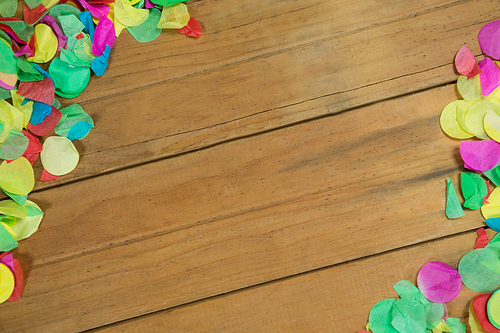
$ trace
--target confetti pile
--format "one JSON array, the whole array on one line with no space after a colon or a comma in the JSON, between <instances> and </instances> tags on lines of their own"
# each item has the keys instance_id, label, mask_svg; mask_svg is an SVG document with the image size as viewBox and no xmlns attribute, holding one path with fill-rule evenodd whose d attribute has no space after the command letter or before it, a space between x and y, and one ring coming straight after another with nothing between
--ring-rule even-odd
<instances>
[{"instance_id":1,"label":"confetti pile","mask_svg":"<svg viewBox=\"0 0 500 333\"><path fill-rule=\"evenodd\" d=\"M458 52L455 59L456 70L461 74L457 81L458 92L464 99L454 101L447 105L442 112L440 119L441 128L449 136L460 140L477 138L473 140L461 141L460 152L465 168L473 172L463 172L460 176L460 186L464 201L462 206L451 179L447 179L446 202L446 214L448 218L455 219L464 216L464 208L472 210L480 210L488 226L496 232L500 231L500 69L500 21L495 21L487 24L479 31L478 40L485 57L478 63L474 55L467 46L463 46ZM500 233L490 241L484 229L478 229L478 237L474 249L463 256L458 265L458 270L444 263L437 261L427 263L421 268L417 278L418 288L408 281L399 281L394 287L400 298L380 301L371 310L367 327L367 332L380 333L439 333L443 332L466 333L466 325L456 318L448 318L446 303L454 299L461 291L463 285L473 291L480 293L469 304L469 325L472 333L500 333Z\"/></svg>"},{"instance_id":2,"label":"confetti pile","mask_svg":"<svg viewBox=\"0 0 500 333\"><path fill-rule=\"evenodd\" d=\"M139 42L149 42L157 38L163 29L176 29L179 33L193 37L201 36L201 26L195 19L191 18L184 0L24 0L23 21L13 17L18 10L19 0L0 0L0 107L0 189L11 199L0 201L0 253L0 302L17 300L21 297L23 276L19 262L8 252L18 246L18 241L28 237L37 231L44 213L37 205L27 199L35 184L33 165L39 158L44 169L40 180L49 181L67 174L76 168L79 160L79 154L72 141L85 138L94 126L92 118L77 103L62 108L57 96L64 98L74 98L81 94L87 86L92 72L101 77L107 69L110 52L116 39L125 28ZM46 64L43 70L38 64Z\"/></svg>"}]
</instances>

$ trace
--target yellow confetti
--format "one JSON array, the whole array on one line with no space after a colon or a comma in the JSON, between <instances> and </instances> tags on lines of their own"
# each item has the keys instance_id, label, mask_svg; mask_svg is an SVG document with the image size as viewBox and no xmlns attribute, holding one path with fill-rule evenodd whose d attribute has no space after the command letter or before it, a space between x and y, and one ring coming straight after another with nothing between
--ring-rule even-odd
<instances>
[{"instance_id":1,"label":"yellow confetti","mask_svg":"<svg viewBox=\"0 0 500 333\"><path fill-rule=\"evenodd\" d=\"M134 8L128 0L116 0L114 7L114 13L115 19L125 26L130 27L136 26L141 24L146 21L149 16L149 11L146 9L140 9Z\"/></svg>"},{"instance_id":2,"label":"yellow confetti","mask_svg":"<svg viewBox=\"0 0 500 333\"><path fill-rule=\"evenodd\" d=\"M35 44L35 56L27 58L28 61L38 63L45 63L51 60L55 55L57 51L58 45L58 40L50 27L44 24L39 23L35 26L34 30L34 34L36 39Z\"/></svg>"},{"instance_id":3,"label":"yellow confetti","mask_svg":"<svg viewBox=\"0 0 500 333\"><path fill-rule=\"evenodd\" d=\"M20 195L26 195L31 192L34 186L34 174L33 169L29 161L25 157L21 157L9 163L3 161L0 165L0 187L9 192Z\"/></svg>"},{"instance_id":4,"label":"yellow confetti","mask_svg":"<svg viewBox=\"0 0 500 333\"><path fill-rule=\"evenodd\" d=\"M443 131L448 135L454 138L461 139L466 139L475 136L465 131L460 125L457 119L458 119L457 115L458 105L463 101L457 100L448 104L443 110L441 114L440 120L440 124Z\"/></svg>"},{"instance_id":5,"label":"yellow confetti","mask_svg":"<svg viewBox=\"0 0 500 333\"><path fill-rule=\"evenodd\" d=\"M484 204L481 208L482 216L486 219L500 217L500 187L498 187L494 189L490 195L487 200L489 203Z\"/></svg>"},{"instance_id":6,"label":"yellow confetti","mask_svg":"<svg viewBox=\"0 0 500 333\"><path fill-rule=\"evenodd\" d=\"M187 25L190 19L190 17L187 6L183 2L175 5L167 7L163 7L161 17L157 25L157 28L162 29L179 29Z\"/></svg>"},{"instance_id":7,"label":"yellow confetti","mask_svg":"<svg viewBox=\"0 0 500 333\"><path fill-rule=\"evenodd\" d=\"M14 290L15 284L15 279L13 274L11 270L5 265L0 263L0 303L2 303L6 301L11 295Z\"/></svg>"},{"instance_id":8,"label":"yellow confetti","mask_svg":"<svg viewBox=\"0 0 500 333\"><path fill-rule=\"evenodd\" d=\"M487 100L482 100L475 103L471 106L465 115L465 122L468 130L478 138L486 140L490 139L485 130L483 121L485 116L488 111L493 110L495 113L500 114L500 102L493 99L489 99Z\"/></svg>"},{"instance_id":9,"label":"yellow confetti","mask_svg":"<svg viewBox=\"0 0 500 333\"><path fill-rule=\"evenodd\" d=\"M480 82L479 75L477 75L472 78L468 79L467 76L461 75L457 81L457 87L460 94L464 100L472 102L478 101L483 99L481 92Z\"/></svg>"},{"instance_id":10,"label":"yellow confetti","mask_svg":"<svg viewBox=\"0 0 500 333\"><path fill-rule=\"evenodd\" d=\"M79 159L79 154L72 142L65 137L55 136L51 136L45 140L42 151L40 155L41 161L43 166L50 174L59 176L67 174L73 170L77 166Z\"/></svg>"}]
</instances>

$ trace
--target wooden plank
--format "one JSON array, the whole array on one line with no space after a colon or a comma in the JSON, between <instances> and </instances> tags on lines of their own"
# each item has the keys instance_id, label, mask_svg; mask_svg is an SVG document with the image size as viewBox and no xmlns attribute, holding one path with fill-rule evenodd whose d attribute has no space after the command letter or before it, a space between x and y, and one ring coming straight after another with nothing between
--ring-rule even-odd
<instances>
[{"instance_id":1,"label":"wooden plank","mask_svg":"<svg viewBox=\"0 0 500 333\"><path fill-rule=\"evenodd\" d=\"M490 20L498 3L483 3L478 0L457 5L395 22L330 39L314 44L259 58L233 66L152 86L104 99L84 103L85 109L96 118L97 126L88 138L76 144L82 155L81 163L75 171L55 182L36 184L38 189L170 156L248 135L258 133L327 114L331 114L357 106L451 81L456 78L450 63L457 48L467 40L475 47L475 35L484 22ZM42 172L39 167L36 172L37 179ZM197 96L191 97L194 90Z\"/></svg>"},{"instance_id":2,"label":"wooden plank","mask_svg":"<svg viewBox=\"0 0 500 333\"><path fill-rule=\"evenodd\" d=\"M462 169L456 158L459 141L447 138L440 130L438 119L443 106L455 98L455 87L451 85L423 93L372 105L364 108L237 141L227 143L174 158L152 163L33 194L29 197L46 210L46 217L39 232L21 244L21 250L31 254L30 263L34 265L158 234L165 233L266 207L272 207L310 194L331 192L342 198L341 190L348 186L393 175L391 182L403 182L418 177L426 177L423 169L434 183L429 191L443 187L443 176ZM440 199L432 209L440 214L444 206Z\"/></svg>"},{"instance_id":3,"label":"wooden plank","mask_svg":"<svg viewBox=\"0 0 500 333\"><path fill-rule=\"evenodd\" d=\"M91 332L149 332L153 331L172 332L345 332L356 332L365 328L371 307L384 298L398 298L392 287L397 281L404 279L416 284L416 278L419 268L428 261L439 260L457 268L460 257L474 248L475 232L470 233L445 239L325 269L238 292L136 319L120 324L94 330ZM462 322L467 322L469 302L476 294L464 286L459 296L447 304L450 316L462 318Z\"/></svg>"},{"instance_id":4,"label":"wooden plank","mask_svg":"<svg viewBox=\"0 0 500 333\"><path fill-rule=\"evenodd\" d=\"M138 43L125 30L117 40L110 59L109 69L103 78L93 77L90 86L78 101L84 101L132 90L154 84L213 70L310 44L319 43L323 40L346 35L452 7L462 4L467 1L446 0L404 1L365 1L361 2L316 0L288 1L271 0L264 3L257 0L227 0L223 1L206 0L187 3L191 16L199 20L203 26L204 32L202 39L181 37L176 30L166 30L154 41L147 43Z\"/></svg>"},{"instance_id":5,"label":"wooden plank","mask_svg":"<svg viewBox=\"0 0 500 333\"><path fill-rule=\"evenodd\" d=\"M445 137L439 130L434 104L455 94L453 85L414 96L410 96L220 146L168 160L85 181L44 192L46 202L56 202L56 198L64 198L64 204L48 216L38 233L21 244L15 252L27 265L27 285L22 302L7 304L2 308L3 315L16 319L14 327L26 330L51 328L52 332L79 331L111 323L327 266L479 227L483 224L478 212L468 212L465 218L449 221L444 216L444 177L457 174L456 150L458 143ZM106 199L92 194L106 192Z\"/></svg>"}]
</instances>

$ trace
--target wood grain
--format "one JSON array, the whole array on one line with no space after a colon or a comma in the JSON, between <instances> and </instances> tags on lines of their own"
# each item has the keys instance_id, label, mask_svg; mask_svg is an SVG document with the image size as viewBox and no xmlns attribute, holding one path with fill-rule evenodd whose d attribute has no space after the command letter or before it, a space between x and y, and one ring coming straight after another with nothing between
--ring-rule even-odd
<instances>
[{"instance_id":1,"label":"wood grain","mask_svg":"<svg viewBox=\"0 0 500 333\"><path fill-rule=\"evenodd\" d=\"M392 176L391 182L403 182L412 179L434 180L434 185L428 191L443 187L444 176L461 170L458 154L458 141L447 138L441 131L438 124L439 114L444 105L456 98L454 85L423 93L380 103L352 111L232 142L169 159L148 164L45 191L31 194L30 198L45 208L46 217L38 233L22 243L22 249L32 254L30 260L34 265L158 234L165 233L266 207L272 207L307 195L330 192L342 197L341 189L354 184L362 185L366 182ZM432 209L439 211L444 207L440 199Z\"/></svg>"},{"instance_id":2,"label":"wood grain","mask_svg":"<svg viewBox=\"0 0 500 333\"><path fill-rule=\"evenodd\" d=\"M456 79L451 63L456 51L465 41L478 53L476 35L483 23L493 18L498 3L478 0L459 3L441 8L432 7L416 16L407 15L403 18L348 34L337 36L301 47L288 49L280 53L273 53L231 66L150 86L84 103L84 107L95 119L97 126L86 139L76 144L82 156L81 162L74 172L50 183L37 182L36 188L41 189L103 173L191 151L229 140L267 131L309 119L339 112L376 101L450 82ZM38 179L42 169L38 167L35 174Z\"/></svg>"},{"instance_id":3,"label":"wood grain","mask_svg":"<svg viewBox=\"0 0 500 333\"><path fill-rule=\"evenodd\" d=\"M403 278L416 284L416 278L419 268L429 261L438 260L458 268L458 261L464 254L473 249L476 236L474 232L464 234L417 246L324 269L237 292L154 314L119 324L91 331L100 333L115 332L149 332L153 331L178 332L356 332L365 328L370 310L376 302L386 298L397 298L397 293L390 287ZM466 322L468 314L468 304L476 294L464 286L459 296L447 304L450 316L463 318L462 322Z\"/></svg>"},{"instance_id":4,"label":"wood grain","mask_svg":"<svg viewBox=\"0 0 500 333\"><path fill-rule=\"evenodd\" d=\"M37 193L42 201L51 202L64 197L64 205L47 211L47 218L37 233L23 243L15 253L29 268L23 302L7 304L2 308L5 315L16 319L14 327L26 329L53 327L54 332L80 331L286 277L480 227L484 224L478 212L468 212L465 218L450 222L444 215L444 178L450 176L456 181L460 168L455 158L458 143L444 136L437 125L436 102L455 96L454 86L447 86L419 94L380 103L345 113L225 144L209 149ZM143 297L137 300L138 281L145 281L140 288ZM107 193L103 198L93 193Z\"/></svg>"}]
</instances>

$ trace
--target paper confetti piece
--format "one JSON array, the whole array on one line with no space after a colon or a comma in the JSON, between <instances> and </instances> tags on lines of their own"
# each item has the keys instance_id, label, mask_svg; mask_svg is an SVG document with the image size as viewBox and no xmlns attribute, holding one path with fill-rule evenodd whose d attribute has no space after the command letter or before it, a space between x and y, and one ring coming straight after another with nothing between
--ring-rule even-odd
<instances>
[{"instance_id":1,"label":"paper confetti piece","mask_svg":"<svg viewBox=\"0 0 500 333\"><path fill-rule=\"evenodd\" d=\"M474 249L483 248L489 243L489 239L487 235L485 230L482 228L481 228L477 230L478 237L475 244Z\"/></svg>"},{"instance_id":2,"label":"paper confetti piece","mask_svg":"<svg viewBox=\"0 0 500 333\"><path fill-rule=\"evenodd\" d=\"M49 67L49 75L53 78L55 85L55 91L57 95L66 98L74 98L81 94L88 84L90 79L90 68L84 67L78 67L72 66L63 61L59 57L55 57L52 61Z\"/></svg>"},{"instance_id":3,"label":"paper confetti piece","mask_svg":"<svg viewBox=\"0 0 500 333\"><path fill-rule=\"evenodd\" d=\"M458 105L462 102L457 100L450 103L444 108L442 112L440 117L440 121L441 127L444 132L451 137L459 139L465 139L473 137L474 135L464 130L459 123L457 113Z\"/></svg>"},{"instance_id":4,"label":"paper confetti piece","mask_svg":"<svg viewBox=\"0 0 500 333\"><path fill-rule=\"evenodd\" d=\"M486 58L479 62L482 73L479 74L480 78L481 91L483 96L487 96L495 90L499 86L500 82L500 70L495 62L493 62L490 58Z\"/></svg>"},{"instance_id":5,"label":"paper confetti piece","mask_svg":"<svg viewBox=\"0 0 500 333\"><path fill-rule=\"evenodd\" d=\"M438 303L445 303L454 299L460 293L462 285L462 279L457 270L450 266L439 261L432 261L425 264L418 273L417 281L418 287L424 296L430 301Z\"/></svg>"},{"instance_id":6,"label":"paper confetti piece","mask_svg":"<svg viewBox=\"0 0 500 333\"><path fill-rule=\"evenodd\" d=\"M489 99L485 100L482 100L475 103L471 106L465 115L465 121L467 125L468 131L473 134L477 137L484 140L489 140L490 138L486 133L484 127L484 118L488 111L493 110L495 113L500 114L500 102L493 99Z\"/></svg>"},{"instance_id":7,"label":"paper confetti piece","mask_svg":"<svg viewBox=\"0 0 500 333\"><path fill-rule=\"evenodd\" d=\"M26 158L21 157L9 163L3 161L0 165L0 187L12 193L21 195L25 195L32 191L34 184L34 175L32 166Z\"/></svg>"},{"instance_id":8,"label":"paper confetti piece","mask_svg":"<svg viewBox=\"0 0 500 333\"><path fill-rule=\"evenodd\" d=\"M493 21L483 26L478 35L478 40L481 48L485 54L495 59L500 59L500 21Z\"/></svg>"},{"instance_id":9,"label":"paper confetti piece","mask_svg":"<svg viewBox=\"0 0 500 333\"><path fill-rule=\"evenodd\" d=\"M133 27L143 24L148 18L150 12L146 9L138 9L134 8L128 0L116 0L115 2L114 11L115 19L119 21L122 24L127 27Z\"/></svg>"},{"instance_id":10,"label":"paper confetti piece","mask_svg":"<svg viewBox=\"0 0 500 333\"><path fill-rule=\"evenodd\" d=\"M500 332L500 330L494 327L489 320L488 317L487 307L488 301L492 294L482 294L475 296L471 303L474 314L479 325L482 329L491 332Z\"/></svg>"},{"instance_id":11,"label":"paper confetti piece","mask_svg":"<svg viewBox=\"0 0 500 333\"><path fill-rule=\"evenodd\" d=\"M92 53L96 56L101 56L108 45L110 49L113 47L115 40L115 28L112 21L107 18L102 18L99 22L95 30L94 39L92 47Z\"/></svg>"},{"instance_id":12,"label":"paper confetti piece","mask_svg":"<svg viewBox=\"0 0 500 333\"><path fill-rule=\"evenodd\" d=\"M29 237L37 231L42 220L44 215L39 206L34 203L34 202L27 200L24 207L25 207L27 213L25 217L20 217L16 219L12 229L16 235L16 240L19 241Z\"/></svg>"},{"instance_id":13,"label":"paper confetti piece","mask_svg":"<svg viewBox=\"0 0 500 333\"><path fill-rule=\"evenodd\" d=\"M17 242L9 229L11 228L4 223L0 223L0 251L9 251L13 249L18 246L18 242Z\"/></svg>"},{"instance_id":14,"label":"paper confetti piece","mask_svg":"<svg viewBox=\"0 0 500 333\"><path fill-rule=\"evenodd\" d=\"M43 169L42 174L40 178L40 181L49 181L54 180L58 178L59 178L59 176L53 175L49 173L46 169Z\"/></svg>"},{"instance_id":15,"label":"paper confetti piece","mask_svg":"<svg viewBox=\"0 0 500 333\"><path fill-rule=\"evenodd\" d=\"M500 188L496 187L492 192L488 198L489 203L482 206L481 209L482 214L485 219L499 218L500 216Z\"/></svg>"},{"instance_id":16,"label":"paper confetti piece","mask_svg":"<svg viewBox=\"0 0 500 333\"><path fill-rule=\"evenodd\" d=\"M489 298L487 304L487 308L488 318L490 322L495 328L500 329L500 291L499 293L497 289Z\"/></svg>"},{"instance_id":17,"label":"paper confetti piece","mask_svg":"<svg viewBox=\"0 0 500 333\"><path fill-rule=\"evenodd\" d=\"M44 24L37 24L34 31L35 39L35 55L32 57L28 57L27 60L31 62L41 63L45 63L50 61L55 55L57 51L58 47L58 40L54 33L50 27Z\"/></svg>"},{"instance_id":18,"label":"paper confetti piece","mask_svg":"<svg viewBox=\"0 0 500 333\"><path fill-rule=\"evenodd\" d=\"M161 14L161 10L154 8L149 11L149 15L147 19L141 24L134 27L127 28L130 34L139 42L144 43L152 41L158 37L162 31L162 29L157 28L158 23L160 20Z\"/></svg>"},{"instance_id":19,"label":"paper confetti piece","mask_svg":"<svg viewBox=\"0 0 500 333\"><path fill-rule=\"evenodd\" d=\"M384 299L376 304L371 310L369 317L369 324L372 332L377 333L400 333L392 325L392 308L397 299Z\"/></svg>"},{"instance_id":20,"label":"paper confetti piece","mask_svg":"<svg viewBox=\"0 0 500 333\"><path fill-rule=\"evenodd\" d=\"M448 218L453 219L459 218L463 216L464 212L456 194L454 186L450 179L447 179L447 183L446 210L446 214Z\"/></svg>"},{"instance_id":21,"label":"paper confetti piece","mask_svg":"<svg viewBox=\"0 0 500 333\"><path fill-rule=\"evenodd\" d=\"M11 296L6 300L11 302L14 301L18 301L21 297L22 292L23 288L23 273L22 268L18 260L17 259L13 259L14 267L14 272L15 286L14 290L11 295Z\"/></svg>"},{"instance_id":22,"label":"paper confetti piece","mask_svg":"<svg viewBox=\"0 0 500 333\"><path fill-rule=\"evenodd\" d=\"M500 232L500 217L496 218L486 218L485 221L488 226L489 227L496 232Z\"/></svg>"},{"instance_id":23,"label":"paper confetti piece","mask_svg":"<svg viewBox=\"0 0 500 333\"><path fill-rule=\"evenodd\" d=\"M480 248L469 252L463 256L459 263L459 273L465 286L474 291L479 292L489 292L495 289L500 283L500 274L486 267L480 263L481 257L488 253L494 255L496 254L487 248Z\"/></svg>"},{"instance_id":24,"label":"paper confetti piece","mask_svg":"<svg viewBox=\"0 0 500 333\"><path fill-rule=\"evenodd\" d=\"M500 144L492 140L486 141L462 141L460 145L460 152L461 156L465 163L466 167L472 170L477 171L484 171L489 170L493 168L497 165L500 160Z\"/></svg>"},{"instance_id":25,"label":"paper confetti piece","mask_svg":"<svg viewBox=\"0 0 500 333\"><path fill-rule=\"evenodd\" d=\"M455 65L459 73L468 77L469 78L473 77L482 72L482 71L477 62L474 55L465 44L458 52L455 58Z\"/></svg>"},{"instance_id":26,"label":"paper confetti piece","mask_svg":"<svg viewBox=\"0 0 500 333\"><path fill-rule=\"evenodd\" d=\"M178 3L178 4L167 7L163 7L161 17L158 23L157 27L163 29L180 29L187 25L190 19L190 16L186 5L182 3Z\"/></svg>"},{"instance_id":27,"label":"paper confetti piece","mask_svg":"<svg viewBox=\"0 0 500 333\"><path fill-rule=\"evenodd\" d=\"M14 290L15 284L15 280L13 272L5 265L0 263L0 303L2 303L6 301L12 294Z\"/></svg>"},{"instance_id":28,"label":"paper confetti piece","mask_svg":"<svg viewBox=\"0 0 500 333\"><path fill-rule=\"evenodd\" d=\"M71 141L67 137L51 136L45 140L41 154L41 160L42 164L47 171L53 175L59 176L64 175L72 171L77 165L79 160L79 156L78 152Z\"/></svg>"},{"instance_id":29,"label":"paper confetti piece","mask_svg":"<svg viewBox=\"0 0 500 333\"><path fill-rule=\"evenodd\" d=\"M479 209L483 204L483 198L488 195L488 190L485 182L481 176L477 174L473 173L461 173L461 187L464 199L465 199L463 206L470 209L475 210Z\"/></svg>"},{"instance_id":30,"label":"paper confetti piece","mask_svg":"<svg viewBox=\"0 0 500 333\"><path fill-rule=\"evenodd\" d=\"M461 75L457 81L457 88L460 94L464 100L471 102L475 102L484 98L481 92L480 80L479 75L469 79L465 76Z\"/></svg>"},{"instance_id":31,"label":"paper confetti piece","mask_svg":"<svg viewBox=\"0 0 500 333\"><path fill-rule=\"evenodd\" d=\"M83 109L79 104L73 104L69 106L61 109L62 116L58 124L55 129L55 132L57 135L66 137L71 141L75 140L79 140L85 137L90 131L93 127L94 123L92 119Z\"/></svg>"},{"instance_id":32,"label":"paper confetti piece","mask_svg":"<svg viewBox=\"0 0 500 333\"><path fill-rule=\"evenodd\" d=\"M202 29L200 24L198 21L191 17L186 26L182 27L184 28L177 29L178 32L184 35L192 37L200 37L202 34Z\"/></svg>"}]
</instances>

